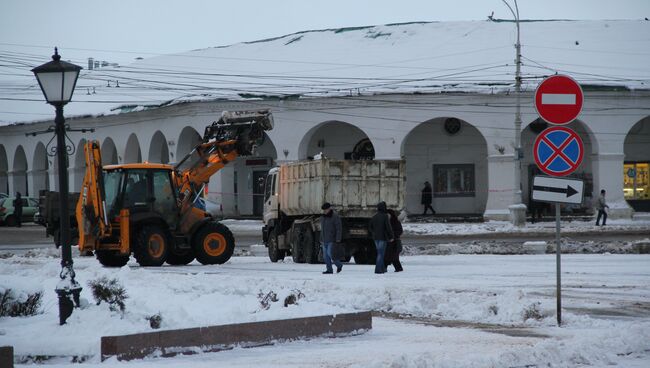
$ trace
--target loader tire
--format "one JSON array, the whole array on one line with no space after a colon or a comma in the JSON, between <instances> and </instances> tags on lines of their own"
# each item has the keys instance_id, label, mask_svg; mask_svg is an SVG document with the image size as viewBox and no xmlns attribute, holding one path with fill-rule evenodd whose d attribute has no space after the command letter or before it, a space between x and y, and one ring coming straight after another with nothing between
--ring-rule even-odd
<instances>
[{"instance_id":1,"label":"loader tire","mask_svg":"<svg viewBox=\"0 0 650 368\"><path fill-rule=\"evenodd\" d=\"M142 227L137 233L134 250L134 255L137 261L140 266L161 266L167 259L170 246L170 238L165 230L157 226L151 225Z\"/></svg>"},{"instance_id":2,"label":"loader tire","mask_svg":"<svg viewBox=\"0 0 650 368\"><path fill-rule=\"evenodd\" d=\"M95 254L97 259L103 266L110 267L122 267L127 264L130 257L129 255L123 255L118 252L113 251L101 250L96 250Z\"/></svg>"},{"instance_id":3,"label":"loader tire","mask_svg":"<svg viewBox=\"0 0 650 368\"><path fill-rule=\"evenodd\" d=\"M228 261L231 257L234 251L235 243L234 237L230 230L223 224L216 222L209 222L198 230L193 239L193 248L196 259L201 263L205 265L210 264L222 264Z\"/></svg>"},{"instance_id":4,"label":"loader tire","mask_svg":"<svg viewBox=\"0 0 650 368\"><path fill-rule=\"evenodd\" d=\"M195 257L193 252L191 249L187 249L187 250L179 252L170 251L167 257L166 262L170 265L186 265L192 262Z\"/></svg>"},{"instance_id":5,"label":"loader tire","mask_svg":"<svg viewBox=\"0 0 650 368\"><path fill-rule=\"evenodd\" d=\"M269 258L271 262L275 263L279 261L284 259L286 253L285 250L279 250L277 242L276 233L274 229L269 235L267 243Z\"/></svg>"}]
</instances>

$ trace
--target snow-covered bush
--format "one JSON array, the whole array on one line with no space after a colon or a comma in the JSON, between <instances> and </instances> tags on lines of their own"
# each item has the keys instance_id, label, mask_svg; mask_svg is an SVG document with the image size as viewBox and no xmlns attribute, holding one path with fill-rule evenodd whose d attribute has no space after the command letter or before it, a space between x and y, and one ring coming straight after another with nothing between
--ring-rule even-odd
<instances>
[{"instance_id":1,"label":"snow-covered bush","mask_svg":"<svg viewBox=\"0 0 650 368\"><path fill-rule=\"evenodd\" d=\"M117 311L118 309L123 313L125 310L125 301L128 297L126 291L117 279L110 279L104 276L89 282L89 286L90 286L97 305L101 305L101 302L105 302L108 304L111 311Z\"/></svg>"},{"instance_id":2,"label":"snow-covered bush","mask_svg":"<svg viewBox=\"0 0 650 368\"><path fill-rule=\"evenodd\" d=\"M4 288L0 287L0 317L9 316L9 317L28 316L34 315L39 313L39 309L42 302L42 297L43 293L40 291L29 293L31 292L16 292L9 288Z\"/></svg>"},{"instance_id":3,"label":"snow-covered bush","mask_svg":"<svg viewBox=\"0 0 650 368\"><path fill-rule=\"evenodd\" d=\"M149 321L151 329L158 329L161 327L162 319L162 315L159 313L147 317L145 318Z\"/></svg>"}]
</instances>

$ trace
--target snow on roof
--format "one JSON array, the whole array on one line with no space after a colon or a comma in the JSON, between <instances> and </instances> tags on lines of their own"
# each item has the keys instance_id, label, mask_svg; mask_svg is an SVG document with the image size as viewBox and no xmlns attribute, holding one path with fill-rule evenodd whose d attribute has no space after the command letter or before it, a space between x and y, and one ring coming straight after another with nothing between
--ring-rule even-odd
<instances>
[{"instance_id":1,"label":"snow on roof","mask_svg":"<svg viewBox=\"0 0 650 368\"><path fill-rule=\"evenodd\" d=\"M143 59L127 66L109 67L82 71L72 103L66 105L66 116L113 114L140 110L189 101L222 99L297 98L359 94L460 92L495 93L512 90L514 84L516 28L512 21L423 22L308 31L262 40ZM523 21L521 27L523 89L533 90L542 78L557 72L570 75L584 85L607 86L629 89L647 89L650 81L650 22L641 20L604 20L600 21ZM6 88L0 89L0 125L18 122L51 119L53 109L45 103L33 75L26 68L18 75L0 76Z\"/></svg>"}]
</instances>

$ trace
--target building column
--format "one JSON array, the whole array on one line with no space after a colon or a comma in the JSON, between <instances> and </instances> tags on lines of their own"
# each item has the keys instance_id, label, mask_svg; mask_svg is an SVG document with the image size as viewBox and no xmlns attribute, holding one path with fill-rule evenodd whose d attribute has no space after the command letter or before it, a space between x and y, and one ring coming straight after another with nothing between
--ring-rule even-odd
<instances>
[{"instance_id":1,"label":"building column","mask_svg":"<svg viewBox=\"0 0 650 368\"><path fill-rule=\"evenodd\" d=\"M0 193L4 193L9 194L9 181L8 174L9 173L4 172L0 173Z\"/></svg>"},{"instance_id":2,"label":"building column","mask_svg":"<svg viewBox=\"0 0 650 368\"><path fill-rule=\"evenodd\" d=\"M598 198L601 189L606 189L606 199L609 206L608 217L613 219L620 218L631 218L634 211L628 204L624 198L623 181L624 153L605 153L603 154L596 154L592 155L593 174L593 181L594 185L593 192L593 199Z\"/></svg>"},{"instance_id":3,"label":"building column","mask_svg":"<svg viewBox=\"0 0 650 368\"><path fill-rule=\"evenodd\" d=\"M51 184L50 189L52 191L58 191L58 174L57 169L55 169L53 165L47 171L47 172L49 176L49 180Z\"/></svg>"},{"instance_id":4,"label":"building column","mask_svg":"<svg viewBox=\"0 0 650 368\"><path fill-rule=\"evenodd\" d=\"M48 170L33 170L27 172L28 180L30 186L29 190L30 196L35 197L39 197L39 191L43 189L49 189L48 183L49 179L48 177L49 175Z\"/></svg>"},{"instance_id":5,"label":"building column","mask_svg":"<svg viewBox=\"0 0 650 368\"><path fill-rule=\"evenodd\" d=\"M486 208L484 214L484 218L488 220L506 221L510 221L510 213L509 206L513 204L513 190L514 156L510 154L502 155L491 155L487 157L488 165L488 191Z\"/></svg>"},{"instance_id":6,"label":"building column","mask_svg":"<svg viewBox=\"0 0 650 368\"><path fill-rule=\"evenodd\" d=\"M13 172L8 172L9 186L10 191L8 194L13 197L16 193L16 192L20 192L22 196L27 196L28 190L26 179L26 171L15 171Z\"/></svg>"}]
</instances>

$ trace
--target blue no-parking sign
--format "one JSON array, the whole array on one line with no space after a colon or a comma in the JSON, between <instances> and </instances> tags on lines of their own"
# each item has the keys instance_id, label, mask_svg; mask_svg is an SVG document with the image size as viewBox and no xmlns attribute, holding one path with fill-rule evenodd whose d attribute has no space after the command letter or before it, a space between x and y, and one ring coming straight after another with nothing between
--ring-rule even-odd
<instances>
[{"instance_id":1,"label":"blue no-parking sign","mask_svg":"<svg viewBox=\"0 0 650 368\"><path fill-rule=\"evenodd\" d=\"M569 174L576 170L582 162L584 150L582 140L574 130L560 126L556 126L547 129L538 135L534 145L534 158L537 165L544 173L553 176L564 176Z\"/></svg>"}]
</instances>

